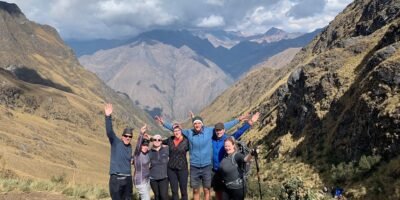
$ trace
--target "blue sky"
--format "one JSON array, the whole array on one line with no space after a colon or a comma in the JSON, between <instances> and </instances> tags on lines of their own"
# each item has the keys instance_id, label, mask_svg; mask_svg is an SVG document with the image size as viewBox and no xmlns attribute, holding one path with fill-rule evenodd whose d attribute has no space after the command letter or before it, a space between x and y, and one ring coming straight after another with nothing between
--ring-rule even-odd
<instances>
[{"instance_id":1,"label":"blue sky","mask_svg":"<svg viewBox=\"0 0 400 200\"><path fill-rule=\"evenodd\" d=\"M142 32L154 29L219 29L235 31L239 31L246 35L251 35L265 32L272 27L277 27L289 32L309 32L325 26L353 0L223 0L10 0L6 1L10 3L16 3L30 20L43 24L47 24L56 28L64 39L95 39L102 38L111 39L135 36Z\"/></svg>"}]
</instances>

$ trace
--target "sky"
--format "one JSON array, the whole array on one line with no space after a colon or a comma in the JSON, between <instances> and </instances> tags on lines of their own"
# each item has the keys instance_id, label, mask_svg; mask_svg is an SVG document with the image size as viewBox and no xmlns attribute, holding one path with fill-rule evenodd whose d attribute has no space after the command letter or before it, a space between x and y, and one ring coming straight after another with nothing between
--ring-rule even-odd
<instances>
[{"instance_id":1,"label":"sky","mask_svg":"<svg viewBox=\"0 0 400 200\"><path fill-rule=\"evenodd\" d=\"M238 31L245 35L251 35L263 33L272 27L280 28L288 32L310 32L318 28L323 28L353 0L4 0L10 3L16 3L29 20L42 24L46 24L55 27L64 39L76 39L80 40L99 39L120 39L135 36L143 32L155 29L171 29L175 30L186 29L204 29Z\"/></svg>"}]
</instances>

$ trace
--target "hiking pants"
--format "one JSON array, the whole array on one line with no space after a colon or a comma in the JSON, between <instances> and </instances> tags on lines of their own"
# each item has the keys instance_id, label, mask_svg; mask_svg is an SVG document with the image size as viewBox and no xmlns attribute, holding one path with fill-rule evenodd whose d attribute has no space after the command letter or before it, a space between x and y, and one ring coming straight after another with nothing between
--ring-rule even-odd
<instances>
[{"instance_id":1,"label":"hiking pants","mask_svg":"<svg viewBox=\"0 0 400 200\"><path fill-rule=\"evenodd\" d=\"M158 180L150 180L150 184L153 192L154 194L155 200L168 200L168 179L166 178Z\"/></svg>"},{"instance_id":2,"label":"hiking pants","mask_svg":"<svg viewBox=\"0 0 400 200\"><path fill-rule=\"evenodd\" d=\"M112 200L131 200L132 198L132 190L133 186L132 181L132 177L130 176L122 176L114 175L114 174L110 176L109 185L110 197L111 195Z\"/></svg>"},{"instance_id":3,"label":"hiking pants","mask_svg":"<svg viewBox=\"0 0 400 200\"><path fill-rule=\"evenodd\" d=\"M229 189L225 187L222 194L222 199L225 200L244 200L245 195L245 191L244 188L238 189Z\"/></svg>"},{"instance_id":4,"label":"hiking pants","mask_svg":"<svg viewBox=\"0 0 400 200\"><path fill-rule=\"evenodd\" d=\"M178 187L178 182L181 194L181 199L183 200L187 200L188 198L187 190L188 178L188 170L186 169L184 170L172 169L168 167L168 171L167 171L171 189L172 191L172 199L175 200L179 200Z\"/></svg>"},{"instance_id":5,"label":"hiking pants","mask_svg":"<svg viewBox=\"0 0 400 200\"><path fill-rule=\"evenodd\" d=\"M150 184L148 180L145 181L141 183L143 184L137 185L135 185L136 188L139 194L140 198L140 200L150 200Z\"/></svg>"}]
</instances>

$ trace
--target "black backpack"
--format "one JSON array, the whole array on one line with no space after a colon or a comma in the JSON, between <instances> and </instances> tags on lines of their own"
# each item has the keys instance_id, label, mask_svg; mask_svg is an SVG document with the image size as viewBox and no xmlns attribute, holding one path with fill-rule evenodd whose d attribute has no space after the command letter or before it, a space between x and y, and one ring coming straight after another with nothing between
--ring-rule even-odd
<instances>
[{"instance_id":1,"label":"black backpack","mask_svg":"<svg viewBox=\"0 0 400 200\"><path fill-rule=\"evenodd\" d=\"M239 172L242 177L243 181L247 182L247 178L250 173L251 167L251 160L242 164L239 166L234 157L236 153L240 153L244 155L245 156L249 154L250 154L251 150L244 142L240 141L236 141L237 149L237 150L232 157L232 164L238 167L239 168Z\"/></svg>"}]
</instances>

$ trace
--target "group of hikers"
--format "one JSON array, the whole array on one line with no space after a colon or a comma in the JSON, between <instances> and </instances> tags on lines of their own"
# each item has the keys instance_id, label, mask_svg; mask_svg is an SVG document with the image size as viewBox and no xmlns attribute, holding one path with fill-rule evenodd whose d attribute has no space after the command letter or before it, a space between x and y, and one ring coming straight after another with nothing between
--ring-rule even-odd
<instances>
[{"instance_id":1,"label":"group of hikers","mask_svg":"<svg viewBox=\"0 0 400 200\"><path fill-rule=\"evenodd\" d=\"M255 152L253 151L245 155L237 151L236 142L259 118L258 112L251 116L243 115L237 119L224 123L218 123L213 127L204 127L202 118L198 116L192 116L193 129L183 129L179 123L170 124L157 115L154 119L161 125L174 133L164 141L161 135L150 136L147 125L141 127L134 152L132 153L131 141L133 134L133 129L125 128L121 138L117 137L112 127L111 115L113 111L112 104L105 104L105 120L106 132L111 146L110 173L109 187L111 198L114 200L131 199L134 184L142 200L150 200L150 187L153 192L155 200L168 200L168 182L171 188L173 200L179 200L179 189L182 200L188 200L187 183L190 176L190 186L193 191L193 200L200 200L200 190L202 186L205 200L210 200L211 187L213 189L217 200L225 200L232 199L243 200L245 196L245 184L242 166L251 159ZM230 135L224 133L236 125L241 121L246 121L237 131ZM187 160L187 153L189 151L190 175ZM131 175L131 165L134 165L134 176Z\"/></svg>"}]
</instances>

